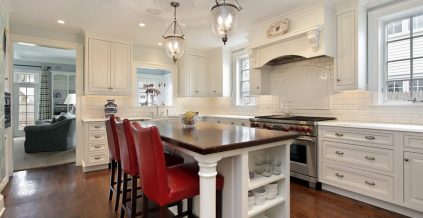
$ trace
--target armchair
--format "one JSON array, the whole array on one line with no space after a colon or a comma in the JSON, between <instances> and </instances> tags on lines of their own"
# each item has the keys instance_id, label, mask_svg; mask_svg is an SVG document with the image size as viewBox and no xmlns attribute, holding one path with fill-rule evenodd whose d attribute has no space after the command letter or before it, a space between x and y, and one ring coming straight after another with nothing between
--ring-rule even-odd
<instances>
[{"instance_id":1,"label":"armchair","mask_svg":"<svg viewBox=\"0 0 423 218\"><path fill-rule=\"evenodd\" d=\"M25 139L25 143L24 145L26 153L44 152L55 151L64 151L73 148L75 145L75 124L76 126L75 118L71 118L63 120L51 124L47 124L30 126L26 126L24 129L26 138Z\"/></svg>"}]
</instances>

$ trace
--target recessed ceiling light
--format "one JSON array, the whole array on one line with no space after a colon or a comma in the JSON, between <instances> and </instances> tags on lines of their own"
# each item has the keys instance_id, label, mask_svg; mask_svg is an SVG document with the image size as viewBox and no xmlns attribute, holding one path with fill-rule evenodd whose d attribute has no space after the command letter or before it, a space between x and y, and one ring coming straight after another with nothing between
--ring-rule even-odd
<instances>
[{"instance_id":1,"label":"recessed ceiling light","mask_svg":"<svg viewBox=\"0 0 423 218\"><path fill-rule=\"evenodd\" d=\"M31 46L35 46L35 44L30 43L18 42L18 44L22 45Z\"/></svg>"},{"instance_id":2,"label":"recessed ceiling light","mask_svg":"<svg viewBox=\"0 0 423 218\"><path fill-rule=\"evenodd\" d=\"M147 26L146 25L145 23L140 22L138 25L138 26L143 27Z\"/></svg>"},{"instance_id":3,"label":"recessed ceiling light","mask_svg":"<svg viewBox=\"0 0 423 218\"><path fill-rule=\"evenodd\" d=\"M65 24L65 21L63 20L57 20L57 23L61 24Z\"/></svg>"},{"instance_id":4,"label":"recessed ceiling light","mask_svg":"<svg viewBox=\"0 0 423 218\"><path fill-rule=\"evenodd\" d=\"M160 42L156 44L160 45L158 46L162 46L162 43Z\"/></svg>"}]
</instances>

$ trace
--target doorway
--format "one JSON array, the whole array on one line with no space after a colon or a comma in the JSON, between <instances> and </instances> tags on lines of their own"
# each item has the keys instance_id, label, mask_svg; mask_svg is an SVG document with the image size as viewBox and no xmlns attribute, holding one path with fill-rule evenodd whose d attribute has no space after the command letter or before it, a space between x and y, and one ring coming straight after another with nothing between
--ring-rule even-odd
<instances>
[{"instance_id":1,"label":"doorway","mask_svg":"<svg viewBox=\"0 0 423 218\"><path fill-rule=\"evenodd\" d=\"M76 59L76 49L68 48L61 48L22 41L14 41L13 46L13 68L11 73L13 102L12 125L13 143L12 141L13 170L16 171L67 164L76 162L76 115L72 109L76 104L76 76L77 72Z\"/></svg>"}]
</instances>

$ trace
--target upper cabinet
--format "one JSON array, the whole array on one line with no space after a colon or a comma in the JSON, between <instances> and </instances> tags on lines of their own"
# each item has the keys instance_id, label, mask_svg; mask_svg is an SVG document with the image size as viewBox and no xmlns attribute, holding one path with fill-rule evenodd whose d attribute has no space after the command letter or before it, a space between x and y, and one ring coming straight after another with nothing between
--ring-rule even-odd
<instances>
[{"instance_id":1,"label":"upper cabinet","mask_svg":"<svg viewBox=\"0 0 423 218\"><path fill-rule=\"evenodd\" d=\"M209 54L208 59L209 64L208 65L208 77L207 81L209 82L208 91L208 95L211 96L222 96L223 94L223 66L222 53L220 52L214 52L216 53Z\"/></svg>"},{"instance_id":2,"label":"upper cabinet","mask_svg":"<svg viewBox=\"0 0 423 218\"><path fill-rule=\"evenodd\" d=\"M179 95L186 97L204 97L208 96L207 73L207 57L204 55L188 54L187 52L179 61L179 76L180 74L179 83L180 83L179 88Z\"/></svg>"},{"instance_id":3,"label":"upper cabinet","mask_svg":"<svg viewBox=\"0 0 423 218\"><path fill-rule=\"evenodd\" d=\"M363 7L359 5L345 9L338 10L336 16L336 51L337 51L335 64L336 68L335 75L335 90L351 90L366 89L367 83L367 77L366 60L367 56L366 51L366 31L366 9Z\"/></svg>"},{"instance_id":4,"label":"upper cabinet","mask_svg":"<svg viewBox=\"0 0 423 218\"><path fill-rule=\"evenodd\" d=\"M106 40L92 37L86 37L85 56L85 76L84 80L85 90L85 94L90 95L117 95L126 96L131 94L131 62L132 58L131 45L127 43L114 42L110 40Z\"/></svg>"}]
</instances>

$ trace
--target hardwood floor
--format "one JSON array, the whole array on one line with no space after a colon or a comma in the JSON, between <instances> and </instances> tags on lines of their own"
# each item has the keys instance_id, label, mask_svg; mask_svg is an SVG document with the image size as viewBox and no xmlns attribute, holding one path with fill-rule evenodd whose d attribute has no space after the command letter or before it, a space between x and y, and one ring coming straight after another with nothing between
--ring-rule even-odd
<instances>
[{"instance_id":1,"label":"hardwood floor","mask_svg":"<svg viewBox=\"0 0 423 218\"><path fill-rule=\"evenodd\" d=\"M3 218L31 217L42 218L54 218L58 217L63 218L79 217L84 218L99 217L120 217L113 210L113 204L108 202L108 170L89 173L84 174L80 167L76 167L72 164L60 166L16 172L3 192L4 193L6 210ZM317 191L296 183L291 183L291 217L296 218L301 218L328 217L332 218L375 217L386 218L403 216L328 192ZM156 215L150 217L156 217Z\"/></svg>"}]
</instances>

